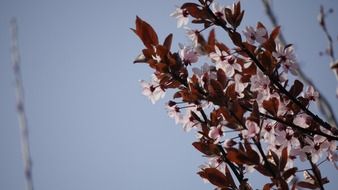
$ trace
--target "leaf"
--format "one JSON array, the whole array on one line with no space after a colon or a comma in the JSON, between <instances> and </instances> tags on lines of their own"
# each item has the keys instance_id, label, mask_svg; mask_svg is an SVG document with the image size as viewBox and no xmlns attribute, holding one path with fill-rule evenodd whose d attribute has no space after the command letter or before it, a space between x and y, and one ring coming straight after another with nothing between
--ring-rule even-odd
<instances>
[{"instance_id":1,"label":"leaf","mask_svg":"<svg viewBox=\"0 0 338 190\"><path fill-rule=\"evenodd\" d=\"M263 190L270 190L274 185L275 184L269 183L268 183L264 185Z\"/></svg>"},{"instance_id":2,"label":"leaf","mask_svg":"<svg viewBox=\"0 0 338 190\"><path fill-rule=\"evenodd\" d=\"M303 90L303 83L298 80L295 80L293 85L291 87L289 91L289 92L293 97L297 97Z\"/></svg>"},{"instance_id":3,"label":"leaf","mask_svg":"<svg viewBox=\"0 0 338 190\"><path fill-rule=\"evenodd\" d=\"M259 114L258 103L255 101L253 104L252 108L253 106L253 108L249 118L248 119L257 123L258 124L260 124L260 118Z\"/></svg>"},{"instance_id":4,"label":"leaf","mask_svg":"<svg viewBox=\"0 0 338 190\"><path fill-rule=\"evenodd\" d=\"M248 157L251 163L251 165L258 165L260 162L260 157L258 153L254 150L253 150L251 146L248 142L249 141L245 140L244 145L246 150L246 154Z\"/></svg>"},{"instance_id":5,"label":"leaf","mask_svg":"<svg viewBox=\"0 0 338 190\"><path fill-rule=\"evenodd\" d=\"M319 187L316 185L308 182L302 181L300 182L299 183L298 181L297 186L304 188L312 189L316 189Z\"/></svg>"},{"instance_id":6,"label":"leaf","mask_svg":"<svg viewBox=\"0 0 338 190\"><path fill-rule=\"evenodd\" d=\"M247 155L243 152L237 149L233 148L227 148L227 155L226 157L231 161L237 164L246 164L248 163L248 159Z\"/></svg>"},{"instance_id":7,"label":"leaf","mask_svg":"<svg viewBox=\"0 0 338 190\"><path fill-rule=\"evenodd\" d=\"M229 32L229 36L234 44L237 46L241 47L242 45L242 40L241 35L237 32Z\"/></svg>"},{"instance_id":8,"label":"leaf","mask_svg":"<svg viewBox=\"0 0 338 190\"><path fill-rule=\"evenodd\" d=\"M225 188L225 187L229 187L230 184L228 178L221 172L218 169L214 168L207 168L202 171L203 173L204 174L200 177L203 177L209 180L209 182L218 187Z\"/></svg>"},{"instance_id":9,"label":"leaf","mask_svg":"<svg viewBox=\"0 0 338 190\"><path fill-rule=\"evenodd\" d=\"M189 14L190 15L195 18L201 19L204 18L204 19L207 18L204 10L199 8L201 6L195 3L186 3L181 6L181 9L185 9Z\"/></svg>"},{"instance_id":10,"label":"leaf","mask_svg":"<svg viewBox=\"0 0 338 190\"><path fill-rule=\"evenodd\" d=\"M279 34L280 32L280 26L278 26L274 28L270 35L270 39L271 39L275 40Z\"/></svg>"},{"instance_id":11,"label":"leaf","mask_svg":"<svg viewBox=\"0 0 338 190\"><path fill-rule=\"evenodd\" d=\"M150 24L147 23L137 16L136 19L136 29L132 29L139 37L147 48L150 49L154 47L152 46L156 46L160 43L158 41L158 37L155 31Z\"/></svg>"},{"instance_id":12,"label":"leaf","mask_svg":"<svg viewBox=\"0 0 338 190\"><path fill-rule=\"evenodd\" d=\"M192 145L198 150L202 153L208 156L217 155L219 152L217 147L218 146L214 144L210 144L199 142L194 142Z\"/></svg>"},{"instance_id":13,"label":"leaf","mask_svg":"<svg viewBox=\"0 0 338 190\"><path fill-rule=\"evenodd\" d=\"M260 164L258 165L257 165L254 167L257 171L266 176L271 177L272 176L268 169L262 165Z\"/></svg>"},{"instance_id":14,"label":"leaf","mask_svg":"<svg viewBox=\"0 0 338 190\"><path fill-rule=\"evenodd\" d=\"M288 154L287 147L285 147L282 151L280 162L280 166L279 166L281 171L283 171L287 163L288 159Z\"/></svg>"},{"instance_id":15,"label":"leaf","mask_svg":"<svg viewBox=\"0 0 338 190\"><path fill-rule=\"evenodd\" d=\"M268 100L264 100L263 103L263 108L268 111L268 112L274 116L278 116L277 115L279 104L279 102L277 98L272 98Z\"/></svg>"},{"instance_id":16,"label":"leaf","mask_svg":"<svg viewBox=\"0 0 338 190\"><path fill-rule=\"evenodd\" d=\"M173 35L174 34L169 34L165 39L164 44L163 42L163 46L167 48L169 51L171 48L172 41Z\"/></svg>"},{"instance_id":17,"label":"leaf","mask_svg":"<svg viewBox=\"0 0 338 190\"><path fill-rule=\"evenodd\" d=\"M283 177L286 181L291 175L295 175L296 171L297 173L298 168L296 167L292 167L294 168L291 168L285 171L282 176L283 176Z\"/></svg>"}]
</instances>

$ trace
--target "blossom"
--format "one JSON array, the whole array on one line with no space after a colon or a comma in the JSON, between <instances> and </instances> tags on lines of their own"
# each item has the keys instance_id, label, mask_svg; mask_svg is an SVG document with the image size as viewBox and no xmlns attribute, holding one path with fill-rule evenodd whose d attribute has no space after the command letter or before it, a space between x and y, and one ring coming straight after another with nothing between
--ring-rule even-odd
<instances>
[{"instance_id":1,"label":"blossom","mask_svg":"<svg viewBox=\"0 0 338 190\"><path fill-rule=\"evenodd\" d=\"M311 154L311 158L312 162L316 163L322 155L323 151L327 150L328 149L330 145L325 137L318 135L314 135L314 137L312 141L311 139L307 137L306 136L305 141L309 144L303 147L303 151Z\"/></svg>"},{"instance_id":2,"label":"blossom","mask_svg":"<svg viewBox=\"0 0 338 190\"><path fill-rule=\"evenodd\" d=\"M277 60L277 62L281 64L285 72L288 73L289 70L293 75L295 75L297 74L296 70L297 71L296 57L294 53L294 50L292 46L283 47L279 44L277 44L276 50L277 51L272 53L273 57Z\"/></svg>"},{"instance_id":3,"label":"blossom","mask_svg":"<svg viewBox=\"0 0 338 190\"><path fill-rule=\"evenodd\" d=\"M224 126L220 125L216 127L210 127L210 130L208 134L209 137L215 140L214 143L217 144L220 140L223 135L224 130Z\"/></svg>"},{"instance_id":4,"label":"blossom","mask_svg":"<svg viewBox=\"0 0 338 190\"><path fill-rule=\"evenodd\" d=\"M177 27L179 28L183 26L183 25L187 25L189 21L189 16L188 18L189 14L188 11L186 9L176 8L176 10L172 13L169 15L176 18L177 20Z\"/></svg>"},{"instance_id":5,"label":"blossom","mask_svg":"<svg viewBox=\"0 0 338 190\"><path fill-rule=\"evenodd\" d=\"M182 116L180 110L180 108L176 105L172 105L172 106L168 104L164 107L166 107L168 114L169 117L175 119L175 123L177 124L182 120Z\"/></svg>"},{"instance_id":6,"label":"blossom","mask_svg":"<svg viewBox=\"0 0 338 190\"><path fill-rule=\"evenodd\" d=\"M298 139L294 137L294 132L291 128L287 128L283 129L284 126L280 126L280 129L278 129L274 132L276 132L276 144L282 147L282 148L287 147L289 148L287 149L295 148L300 146L300 143Z\"/></svg>"},{"instance_id":7,"label":"blossom","mask_svg":"<svg viewBox=\"0 0 338 190\"><path fill-rule=\"evenodd\" d=\"M296 116L293 121L294 124L299 126L303 128L308 128L311 123L309 122L311 122L310 118L307 114L303 113L297 115Z\"/></svg>"},{"instance_id":8,"label":"blossom","mask_svg":"<svg viewBox=\"0 0 338 190\"><path fill-rule=\"evenodd\" d=\"M255 43L255 41L259 43L260 44L264 43L266 41L266 37L267 33L266 29L262 27L258 27L256 30L251 26L247 26L245 31L243 31L244 35L245 35L248 42L248 43L253 44Z\"/></svg>"},{"instance_id":9,"label":"blossom","mask_svg":"<svg viewBox=\"0 0 338 190\"><path fill-rule=\"evenodd\" d=\"M218 3L214 2L213 4L212 2L211 8L213 12L217 17L222 19L225 20L224 7L219 5Z\"/></svg>"},{"instance_id":10,"label":"blossom","mask_svg":"<svg viewBox=\"0 0 338 190\"><path fill-rule=\"evenodd\" d=\"M215 52L210 53L210 58L214 60L216 63L216 68L218 69L222 69L225 73L227 77L231 77L235 74L235 70L239 71L240 73L242 70L242 69L241 65L237 63L235 57L231 55L230 55L225 51L221 51L216 45L215 47Z\"/></svg>"},{"instance_id":11,"label":"blossom","mask_svg":"<svg viewBox=\"0 0 338 190\"><path fill-rule=\"evenodd\" d=\"M270 81L269 77L265 75L262 71L258 70L257 69L257 74L252 76L251 75L250 81L251 85L250 90L254 92L258 92L257 97L258 102L261 103L270 95L269 89Z\"/></svg>"},{"instance_id":12,"label":"blossom","mask_svg":"<svg viewBox=\"0 0 338 190\"><path fill-rule=\"evenodd\" d=\"M308 87L305 93L304 92L304 97L308 99L309 100L316 101L318 99L319 95L318 91L315 91L314 87L312 86L308 86Z\"/></svg>"},{"instance_id":13,"label":"blossom","mask_svg":"<svg viewBox=\"0 0 338 190\"><path fill-rule=\"evenodd\" d=\"M193 47L195 47L195 49L198 45L198 39L199 31L195 29L191 29L188 27L184 27L185 31L186 29L186 34L188 38L192 41ZM201 53L203 52L198 52Z\"/></svg>"},{"instance_id":14,"label":"blossom","mask_svg":"<svg viewBox=\"0 0 338 190\"><path fill-rule=\"evenodd\" d=\"M241 82L241 78L243 77L239 74L235 74L234 78L235 82L235 92L237 92L239 98L243 98L244 96L243 92L244 90L248 85L248 83L245 83Z\"/></svg>"},{"instance_id":15,"label":"blossom","mask_svg":"<svg viewBox=\"0 0 338 190\"><path fill-rule=\"evenodd\" d=\"M249 138L255 137L257 133L258 134L260 130L260 129L257 124L256 122L250 120L246 120L246 121L245 125L247 129L242 130L241 132L244 138L248 139Z\"/></svg>"},{"instance_id":16,"label":"blossom","mask_svg":"<svg viewBox=\"0 0 338 190\"><path fill-rule=\"evenodd\" d=\"M192 47L186 46L181 46L181 50L179 52L180 57L184 64L187 65L191 65L191 63L196 63L198 60L198 53L191 48Z\"/></svg>"},{"instance_id":17,"label":"blossom","mask_svg":"<svg viewBox=\"0 0 338 190\"><path fill-rule=\"evenodd\" d=\"M147 82L143 80L140 80L140 81L142 88L142 94L146 96L150 99L153 104L155 104L155 102L159 100L159 99L164 97L165 93L161 87L160 86L158 82L157 76L153 75L153 80L151 82Z\"/></svg>"}]
</instances>

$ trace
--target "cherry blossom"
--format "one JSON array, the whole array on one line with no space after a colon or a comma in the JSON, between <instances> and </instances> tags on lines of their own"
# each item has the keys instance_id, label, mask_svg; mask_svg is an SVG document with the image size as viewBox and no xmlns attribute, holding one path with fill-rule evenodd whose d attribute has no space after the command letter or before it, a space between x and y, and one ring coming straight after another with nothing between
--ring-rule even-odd
<instances>
[{"instance_id":1,"label":"cherry blossom","mask_svg":"<svg viewBox=\"0 0 338 190\"><path fill-rule=\"evenodd\" d=\"M225 20L224 7L225 6L222 6L218 3L217 2L213 2L211 6L213 13L218 17L224 20Z\"/></svg>"},{"instance_id":2,"label":"cherry blossom","mask_svg":"<svg viewBox=\"0 0 338 190\"><path fill-rule=\"evenodd\" d=\"M181 44L181 50L179 52L180 57L185 65L191 65L191 63L195 63L197 62L199 57L197 52L192 49L191 47L187 46L182 46Z\"/></svg>"},{"instance_id":3,"label":"cherry blossom","mask_svg":"<svg viewBox=\"0 0 338 190\"><path fill-rule=\"evenodd\" d=\"M296 116L293 121L294 124L299 126L303 128L308 128L311 123L310 118L307 114L303 113L297 115Z\"/></svg>"},{"instance_id":4,"label":"cherry blossom","mask_svg":"<svg viewBox=\"0 0 338 190\"><path fill-rule=\"evenodd\" d=\"M263 44L266 40L266 38L267 32L265 28L261 27L257 28L256 30L251 26L247 26L246 28L243 32L246 38L248 43L253 44L255 43L255 41L259 43L259 44Z\"/></svg>"},{"instance_id":5,"label":"cherry blossom","mask_svg":"<svg viewBox=\"0 0 338 190\"><path fill-rule=\"evenodd\" d=\"M238 98L243 98L244 96L243 92L244 90L248 85L248 83L243 83L241 80L242 76L239 74L235 74L234 78L235 82L234 80L235 86L235 91L237 92L238 96Z\"/></svg>"},{"instance_id":6,"label":"cherry blossom","mask_svg":"<svg viewBox=\"0 0 338 190\"><path fill-rule=\"evenodd\" d=\"M295 75L297 74L297 70L296 57L294 53L294 50L292 46L283 47L282 45L278 44L277 43L276 52L272 52L273 58L274 56L277 61L277 62L281 64L285 72L288 73L289 70L293 75Z\"/></svg>"},{"instance_id":7,"label":"cherry blossom","mask_svg":"<svg viewBox=\"0 0 338 190\"><path fill-rule=\"evenodd\" d=\"M321 157L322 157L323 152L327 150L329 147L330 146L328 142L325 137L317 135L314 135L314 137L312 141L311 139L307 137L306 136L305 141L309 144L303 147L303 151L311 154L311 158L312 162L317 163L320 158Z\"/></svg>"},{"instance_id":8,"label":"cherry blossom","mask_svg":"<svg viewBox=\"0 0 338 190\"><path fill-rule=\"evenodd\" d=\"M257 124L256 122L250 120L246 120L246 121L245 125L247 129L242 130L241 132L243 137L247 139L254 137L259 133L260 129Z\"/></svg>"},{"instance_id":9,"label":"cherry blossom","mask_svg":"<svg viewBox=\"0 0 338 190\"><path fill-rule=\"evenodd\" d=\"M186 9L176 8L176 10L172 13L169 15L176 18L177 20L177 27L179 28L183 26L183 25L187 25L189 21L189 16L188 18L189 14L188 11Z\"/></svg>"},{"instance_id":10,"label":"cherry blossom","mask_svg":"<svg viewBox=\"0 0 338 190\"><path fill-rule=\"evenodd\" d=\"M250 80L251 84L250 90L254 92L258 92L257 99L259 103L263 103L261 102L268 97L269 97L270 93L269 91L270 79L269 80L268 76L264 75L264 73L259 70L257 70L257 74L252 76L251 76Z\"/></svg>"},{"instance_id":11,"label":"cherry blossom","mask_svg":"<svg viewBox=\"0 0 338 190\"><path fill-rule=\"evenodd\" d=\"M319 95L318 91L314 91L316 90L312 87L314 86L308 86L308 87L304 94L304 97L308 99L309 100L316 101L318 99Z\"/></svg>"},{"instance_id":12,"label":"cherry blossom","mask_svg":"<svg viewBox=\"0 0 338 190\"><path fill-rule=\"evenodd\" d=\"M174 119L176 124L178 124L182 119L182 115L180 111L180 108L176 105L172 105L168 104L164 107L166 107L168 114L169 117Z\"/></svg>"},{"instance_id":13,"label":"cherry blossom","mask_svg":"<svg viewBox=\"0 0 338 190\"><path fill-rule=\"evenodd\" d=\"M216 63L216 68L218 69L222 69L225 73L227 77L231 77L235 74L235 70L239 71L240 73L242 70L242 69L241 65L236 62L236 58L234 56L230 55L225 51L221 51L216 45L215 47L215 52L210 53L210 58L214 60Z\"/></svg>"},{"instance_id":14,"label":"cherry blossom","mask_svg":"<svg viewBox=\"0 0 338 190\"><path fill-rule=\"evenodd\" d=\"M210 130L208 134L209 137L215 140L214 143L217 144L220 140L223 135L224 129L225 131L224 126L220 125L216 127L212 126L214 127L210 127Z\"/></svg>"},{"instance_id":15,"label":"cherry blossom","mask_svg":"<svg viewBox=\"0 0 338 190\"><path fill-rule=\"evenodd\" d=\"M155 102L159 100L159 99L164 97L165 93L159 85L159 82L155 75L153 75L152 79L154 79L150 82L147 82L143 80L140 80L140 81L142 88L142 94L146 96L150 99L153 104L155 104Z\"/></svg>"}]
</instances>

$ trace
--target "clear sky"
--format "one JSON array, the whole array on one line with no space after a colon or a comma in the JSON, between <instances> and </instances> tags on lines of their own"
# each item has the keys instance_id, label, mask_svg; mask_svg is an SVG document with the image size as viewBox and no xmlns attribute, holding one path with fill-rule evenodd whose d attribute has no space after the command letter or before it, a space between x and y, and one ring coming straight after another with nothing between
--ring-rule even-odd
<instances>
[{"instance_id":1,"label":"clear sky","mask_svg":"<svg viewBox=\"0 0 338 190\"><path fill-rule=\"evenodd\" d=\"M23 167L21 159L19 132L15 104L14 78L10 63L10 44L9 21L12 16L17 17L19 28L19 46L21 54L23 76L33 164L33 176L36 190L114 190L138 190L143 189L152 190L193 189L198 190L213 189L210 185L204 184L197 174L198 167L204 160L201 156L191 145L194 138L193 133L187 134L166 115L163 100L153 105L142 95L138 79L149 79L151 71L143 65L133 65L132 61L142 48L142 44L129 28L134 26L135 15L138 15L153 25L162 40L170 32L174 33L174 48L178 47L178 42L186 42L183 30L176 28L176 21L168 15L175 10L175 5L183 4L182 0L161 1L157 0L132 1L114 0L0 0L0 190L18 190L24 188ZM337 82L328 68L328 58L319 56L319 52L325 48L326 40L316 21L320 3L337 10L328 20L330 31L337 36L338 8L338 1L330 0L317 1L313 0L299 1L274 1L274 7L287 40L294 44L301 66L329 100L336 113L338 112L338 105L335 93ZM259 20L270 27L270 22L266 19L260 0L242 0L246 13L245 22L242 27L255 24ZM323 168L324 173L332 177L337 176L337 172L329 165ZM337 186L338 182L333 178L329 190ZM230 4L230 0L218 2ZM257 177L253 183L263 180Z\"/></svg>"}]
</instances>

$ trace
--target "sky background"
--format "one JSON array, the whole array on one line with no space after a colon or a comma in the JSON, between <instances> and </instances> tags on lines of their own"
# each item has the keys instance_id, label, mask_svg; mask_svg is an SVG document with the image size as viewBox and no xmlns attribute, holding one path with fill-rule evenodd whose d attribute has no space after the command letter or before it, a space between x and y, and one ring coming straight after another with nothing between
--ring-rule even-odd
<instances>
[{"instance_id":1,"label":"sky background","mask_svg":"<svg viewBox=\"0 0 338 190\"><path fill-rule=\"evenodd\" d=\"M187 42L184 31L176 28L176 19L168 17L177 5L181 5L184 1L174 0L169 1L149 0L138 1L106 0L60 0L56 1L44 0L0 0L0 190L15 190L24 189L23 165L21 158L19 129L15 107L15 83L10 61L10 42L9 23L12 16L17 17L19 32L19 46L21 54L21 65L25 91L26 109L29 127L31 152L33 163L33 178L36 190L90 190L94 189L103 190L119 189L124 190L187 189L204 190L213 188L208 184L204 184L196 173L199 165L205 162L200 153L191 146L194 139L193 133L184 133L180 126L175 126L174 121L167 117L163 100L154 105L141 94L140 79L150 80L151 70L144 65L135 65L131 63L143 48L142 44L129 28L133 27L136 15L151 23L158 33L161 40L169 33L174 33L173 48L178 49L178 42ZM330 101L335 113L338 113L338 105L335 93L337 82L328 67L328 58L319 56L319 51L325 49L326 41L316 19L320 3L337 10L328 20L329 29L335 37L336 43L338 16L338 1L332 0L317 1L313 0L301 1L274 1L273 6L282 27L282 31L289 42L294 44L300 65L317 86L324 96ZM258 20L262 21L271 31L270 22L265 16L261 2L257 0L243 0L242 5L247 12L241 30L247 25L255 25ZM323 172L330 177L338 176L336 172L330 164L323 164ZM329 189L334 189L338 183L333 177ZM252 183L258 183L264 179L256 178ZM218 2L230 4L230 0ZM218 33L219 39L224 34Z\"/></svg>"}]
</instances>

